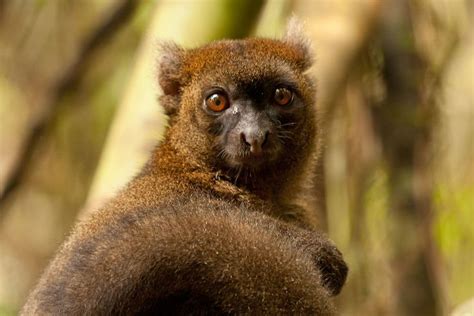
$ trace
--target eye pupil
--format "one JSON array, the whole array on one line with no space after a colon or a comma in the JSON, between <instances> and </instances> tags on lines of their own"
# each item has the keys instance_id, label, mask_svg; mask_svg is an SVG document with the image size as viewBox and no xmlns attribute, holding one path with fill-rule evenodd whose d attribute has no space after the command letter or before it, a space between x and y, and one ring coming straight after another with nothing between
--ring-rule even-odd
<instances>
[{"instance_id":1,"label":"eye pupil","mask_svg":"<svg viewBox=\"0 0 474 316\"><path fill-rule=\"evenodd\" d=\"M215 93L207 97L205 101L207 108L214 112L220 112L228 108L228 102L227 97L223 94L217 93Z\"/></svg>"},{"instance_id":2,"label":"eye pupil","mask_svg":"<svg viewBox=\"0 0 474 316\"><path fill-rule=\"evenodd\" d=\"M290 104L293 98L293 94L289 89L285 88L277 88L275 91L274 98L277 104L280 105L286 105Z\"/></svg>"}]
</instances>

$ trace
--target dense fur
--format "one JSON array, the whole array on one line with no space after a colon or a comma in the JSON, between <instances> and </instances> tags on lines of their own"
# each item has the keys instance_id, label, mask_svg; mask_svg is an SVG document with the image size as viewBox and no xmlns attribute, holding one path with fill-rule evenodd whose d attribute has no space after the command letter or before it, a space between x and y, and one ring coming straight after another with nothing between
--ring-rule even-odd
<instances>
[{"instance_id":1,"label":"dense fur","mask_svg":"<svg viewBox=\"0 0 474 316\"><path fill-rule=\"evenodd\" d=\"M160 100L170 117L170 126L163 142L156 150L145 168L110 202L78 225L52 262L31 294L23 310L23 314L62 314L81 315L88 314L187 313L208 314L217 313L286 314L290 313L328 315L333 311L328 297L339 292L346 278L347 269L340 253L328 239L315 231L315 216L298 205L304 179L311 172L316 130L314 116L314 88L312 82L304 73L311 63L306 44L292 40L248 39L236 41L219 41L197 49L184 50L173 44L164 45L159 80L164 93ZM275 135L266 149L268 159L260 166L252 168L239 164L239 152L230 136L234 127L230 114L212 115L203 109L204 92L215 85L224 86L233 99L235 106L255 106L255 95L248 90L265 91L282 82L290 84L295 92L294 109L275 110L267 106L264 111L279 118L275 130L280 133L284 130L288 139ZM226 147L232 157L220 155Z\"/></svg>"}]
</instances>

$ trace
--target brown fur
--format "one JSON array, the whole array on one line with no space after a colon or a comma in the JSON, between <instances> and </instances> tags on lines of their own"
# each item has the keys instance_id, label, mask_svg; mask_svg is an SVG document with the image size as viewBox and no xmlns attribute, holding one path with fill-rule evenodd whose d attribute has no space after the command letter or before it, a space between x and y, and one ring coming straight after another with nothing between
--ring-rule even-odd
<instances>
[{"instance_id":1,"label":"brown fur","mask_svg":"<svg viewBox=\"0 0 474 316\"><path fill-rule=\"evenodd\" d=\"M328 296L338 293L345 280L347 269L341 255L327 238L316 232L314 215L297 205L305 176L312 172L312 159L316 129L313 115L314 89L312 82L304 73L310 64L307 47L294 42L263 39L248 39L239 41L219 41L194 50L184 50L174 45L165 45L160 70L160 83L164 92L161 102L170 116L170 126L163 142L155 151L146 167L108 204L78 225L50 265L27 301L21 314L67 314L74 315L158 313L237 314L307 314L328 315L334 312ZM212 118L201 110L203 88L225 78L241 82L252 82L274 75L290 77L298 86L302 103L306 105L294 118L298 122L292 130L293 140L285 144L281 156L267 168L239 173L224 164L215 149L215 137L205 132Z\"/></svg>"}]
</instances>

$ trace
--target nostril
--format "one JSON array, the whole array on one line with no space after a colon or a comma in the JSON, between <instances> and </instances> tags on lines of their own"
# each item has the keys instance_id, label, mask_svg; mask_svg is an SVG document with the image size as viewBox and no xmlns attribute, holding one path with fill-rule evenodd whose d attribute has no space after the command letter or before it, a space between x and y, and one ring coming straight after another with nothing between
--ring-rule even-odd
<instances>
[{"instance_id":1,"label":"nostril","mask_svg":"<svg viewBox=\"0 0 474 316\"><path fill-rule=\"evenodd\" d=\"M261 147L263 148L267 142L268 140L269 132L267 131L264 136L263 143L262 141Z\"/></svg>"},{"instance_id":2,"label":"nostril","mask_svg":"<svg viewBox=\"0 0 474 316\"><path fill-rule=\"evenodd\" d=\"M247 140L244 132L243 132L239 134L241 135L240 136L242 143L248 146L252 146L251 145Z\"/></svg>"}]
</instances>

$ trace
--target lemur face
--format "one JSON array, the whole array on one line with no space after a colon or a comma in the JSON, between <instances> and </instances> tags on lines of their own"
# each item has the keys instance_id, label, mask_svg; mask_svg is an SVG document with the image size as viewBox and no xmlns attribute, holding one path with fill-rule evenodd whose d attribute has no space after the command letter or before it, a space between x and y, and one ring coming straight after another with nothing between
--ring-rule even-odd
<instances>
[{"instance_id":1,"label":"lemur face","mask_svg":"<svg viewBox=\"0 0 474 316\"><path fill-rule=\"evenodd\" d=\"M282 41L263 39L247 39L216 42L195 50L182 50L179 63L180 73L190 75L179 77L179 89L171 85L164 85L177 91L179 119L183 123L186 119L190 127L198 128L208 141L204 146L214 148L213 157L227 168L259 170L267 166L271 166L289 156L293 156L302 147L309 145L314 136L314 131L308 131L307 120L312 119L314 100L314 90L313 83L304 73L310 63L300 49Z\"/></svg>"},{"instance_id":2,"label":"lemur face","mask_svg":"<svg viewBox=\"0 0 474 316\"><path fill-rule=\"evenodd\" d=\"M207 130L214 138L214 146L219 157L223 159L229 167L244 167L257 169L266 164L270 164L279 159L281 155L285 154L285 148L289 148L299 137L294 134L298 131L298 127L304 120L304 104L297 83L290 80L285 76L279 76L275 74L268 74L252 81L241 81L229 74L226 75L231 78L217 79L209 87L205 87L202 92L202 111L210 118Z\"/></svg>"},{"instance_id":3,"label":"lemur face","mask_svg":"<svg viewBox=\"0 0 474 316\"><path fill-rule=\"evenodd\" d=\"M207 48L206 55L212 50L221 58L213 58L213 64L204 63L200 73L192 81L201 92L196 102L202 126L212 136L215 153L228 167L256 169L275 163L285 155L289 155L294 149L294 145L304 143L305 135L299 135L306 118L306 111L312 110L312 98L308 99L309 85L305 76L292 64L293 60L284 55L265 54L262 46L270 44L266 42L238 41L226 41Z\"/></svg>"}]
</instances>

